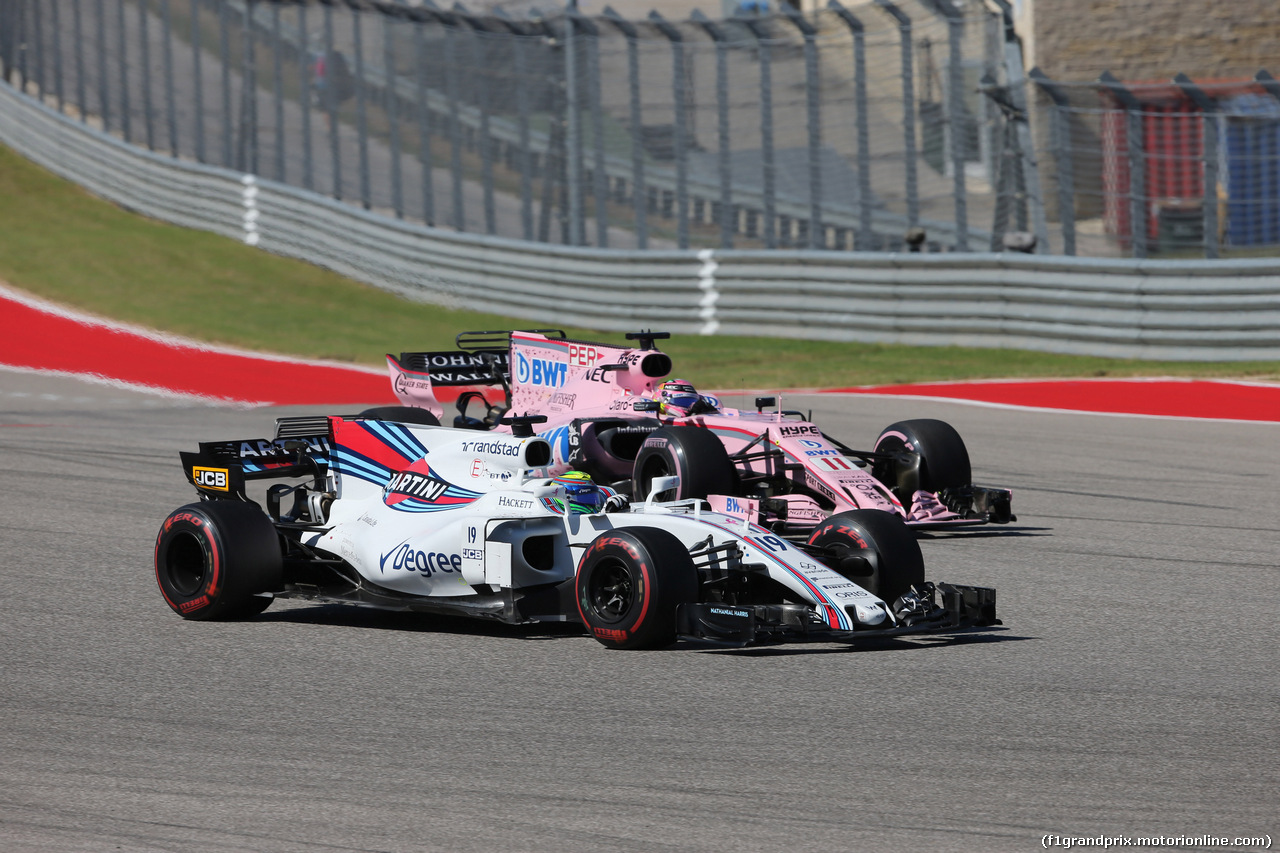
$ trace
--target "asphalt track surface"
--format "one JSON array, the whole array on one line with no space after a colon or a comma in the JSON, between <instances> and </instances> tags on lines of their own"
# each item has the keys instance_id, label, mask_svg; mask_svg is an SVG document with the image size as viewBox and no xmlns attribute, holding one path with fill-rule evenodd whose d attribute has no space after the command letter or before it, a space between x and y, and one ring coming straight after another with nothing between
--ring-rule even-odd
<instances>
[{"instance_id":1,"label":"asphalt track surface","mask_svg":"<svg viewBox=\"0 0 1280 853\"><path fill-rule=\"evenodd\" d=\"M252 622L186 623L164 606L152 577L152 543L164 514L195 497L181 476L176 454L200 440L268 435L275 417L318 409L215 406L31 372L0 371L0 849L20 851L649 851L1039 850L1043 836L1277 836L1280 678L1276 673L1280 496L1274 486L1280 455L1276 425L1005 410L890 397L789 397L847 444L866 445L892 420L920 415L951 420L967 439L979 482L1013 488L1017 524L921 541L931 578L997 586L1005 630L966 638L720 650L684 644L658 652L613 652L571 629L518 628L280 602Z\"/></svg>"}]
</instances>

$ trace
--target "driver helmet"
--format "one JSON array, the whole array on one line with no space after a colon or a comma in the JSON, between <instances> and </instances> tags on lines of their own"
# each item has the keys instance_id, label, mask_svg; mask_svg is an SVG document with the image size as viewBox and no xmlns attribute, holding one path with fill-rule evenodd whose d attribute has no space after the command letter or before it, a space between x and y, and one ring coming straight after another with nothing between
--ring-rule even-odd
<instances>
[{"instance_id":1,"label":"driver helmet","mask_svg":"<svg viewBox=\"0 0 1280 853\"><path fill-rule=\"evenodd\" d=\"M659 395L662 413L685 414L699 399L699 394L693 385L684 379L670 379L662 384Z\"/></svg>"},{"instance_id":2,"label":"driver helmet","mask_svg":"<svg viewBox=\"0 0 1280 853\"><path fill-rule=\"evenodd\" d=\"M703 412L713 412L718 410L719 402L716 398L700 394L689 381L681 379L670 379L663 383L659 391L660 413L681 416Z\"/></svg>"},{"instance_id":3,"label":"driver helmet","mask_svg":"<svg viewBox=\"0 0 1280 853\"><path fill-rule=\"evenodd\" d=\"M552 479L554 483L564 488L570 514L593 514L602 511L608 495L592 481L589 475L580 471L569 471ZM560 511L564 510L563 503L558 498L554 501Z\"/></svg>"}]
</instances>

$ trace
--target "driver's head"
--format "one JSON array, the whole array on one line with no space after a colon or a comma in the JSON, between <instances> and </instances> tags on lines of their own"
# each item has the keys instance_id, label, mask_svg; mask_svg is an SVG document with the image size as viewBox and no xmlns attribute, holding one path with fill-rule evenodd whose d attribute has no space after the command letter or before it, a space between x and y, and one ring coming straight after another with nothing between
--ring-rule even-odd
<instances>
[{"instance_id":1,"label":"driver's head","mask_svg":"<svg viewBox=\"0 0 1280 853\"><path fill-rule=\"evenodd\" d=\"M665 414L686 414L697 402L700 396L694 386L686 380L678 379L672 379L663 383L660 389L661 412Z\"/></svg>"},{"instance_id":2,"label":"driver's head","mask_svg":"<svg viewBox=\"0 0 1280 853\"><path fill-rule=\"evenodd\" d=\"M717 398L707 395L701 395L690 382L680 379L674 379L664 382L659 391L660 413L676 417L708 413L715 413L719 411L719 402Z\"/></svg>"},{"instance_id":3,"label":"driver's head","mask_svg":"<svg viewBox=\"0 0 1280 853\"><path fill-rule=\"evenodd\" d=\"M565 488L567 508L571 514L587 514L598 513L603 509L606 496L584 471L568 471L552 480Z\"/></svg>"}]
</instances>

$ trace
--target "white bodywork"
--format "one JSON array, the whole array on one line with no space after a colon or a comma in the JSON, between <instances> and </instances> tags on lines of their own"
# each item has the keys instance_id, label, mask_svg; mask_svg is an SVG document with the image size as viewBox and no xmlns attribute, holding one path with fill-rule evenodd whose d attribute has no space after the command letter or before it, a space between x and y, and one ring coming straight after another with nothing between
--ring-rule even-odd
<instances>
[{"instance_id":1,"label":"white bodywork","mask_svg":"<svg viewBox=\"0 0 1280 853\"><path fill-rule=\"evenodd\" d=\"M630 527L658 527L676 536L691 551L732 542L740 547L742 564L763 564L771 578L810 604L826 625L841 631L863 626L891 627L895 621L886 603L783 539L753 523L751 501L719 498L713 501L722 511L709 511L701 501L633 504L629 512L581 514L566 510L564 487L548 476L546 465L553 457L545 439L366 420L333 418L329 486L336 495L324 531L305 534L303 543L342 557L370 583L405 594L435 597L467 596L572 579L585 547L605 531ZM527 559L522 550L529 539L538 538L539 559Z\"/></svg>"}]
</instances>

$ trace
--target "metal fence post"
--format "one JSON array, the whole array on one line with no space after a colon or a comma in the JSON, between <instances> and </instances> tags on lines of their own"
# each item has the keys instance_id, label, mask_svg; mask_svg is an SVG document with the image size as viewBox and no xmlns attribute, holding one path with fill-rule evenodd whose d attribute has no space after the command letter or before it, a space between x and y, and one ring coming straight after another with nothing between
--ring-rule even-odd
<instances>
[{"instance_id":1,"label":"metal fence post","mask_svg":"<svg viewBox=\"0 0 1280 853\"><path fill-rule=\"evenodd\" d=\"M463 191L462 138L458 85L456 39L458 30L456 17L424 2L424 6L433 9L442 26L445 39L445 74L449 113L450 162L453 195L452 204L454 228L460 232L466 232Z\"/></svg>"},{"instance_id":2,"label":"metal fence post","mask_svg":"<svg viewBox=\"0 0 1280 853\"><path fill-rule=\"evenodd\" d=\"M1204 252L1207 259L1216 259L1220 257L1218 233L1218 188L1219 184L1218 165L1218 132L1217 115L1219 111L1217 100L1209 96L1184 73L1178 73L1173 81L1201 111L1202 151L1203 163L1203 193L1202 212Z\"/></svg>"},{"instance_id":3,"label":"metal fence post","mask_svg":"<svg viewBox=\"0 0 1280 853\"><path fill-rule=\"evenodd\" d=\"M770 36L766 22L760 19L746 18L742 20L757 40L760 80L761 135L763 199L763 235L766 248L777 249L776 197L772 105L772 86Z\"/></svg>"},{"instance_id":4,"label":"metal fence post","mask_svg":"<svg viewBox=\"0 0 1280 853\"><path fill-rule=\"evenodd\" d=\"M481 159L483 210L486 233L496 234L496 218L494 198L492 143L488 94L489 83L483 78L487 67L482 39L486 29L482 21L465 13L465 9L456 3L452 10L470 30L471 52L473 67L470 77L475 81L474 89L479 115L479 127L477 133L477 145Z\"/></svg>"},{"instance_id":5,"label":"metal fence post","mask_svg":"<svg viewBox=\"0 0 1280 853\"><path fill-rule=\"evenodd\" d=\"M553 102L550 112L550 131L547 151L544 160L537 239L541 242L550 242L550 223L553 211L558 207L557 215L560 221L562 243L570 243L569 224L566 214L568 206L565 190L567 183L564 172L567 158L565 150L565 136L566 82L564 78L564 60L561 56L559 63L550 62L547 84L552 93ZM535 9L529 12L534 18L537 26L541 29L553 55L565 49L564 37L557 33L553 24ZM557 187L561 190L558 204L556 198Z\"/></svg>"},{"instance_id":6,"label":"metal fence post","mask_svg":"<svg viewBox=\"0 0 1280 853\"><path fill-rule=\"evenodd\" d=\"M143 112L147 150L155 151L155 142L153 126L152 96L151 85L149 31L149 6L147 0L139 0L138 7L139 42L142 70L142 86Z\"/></svg>"},{"instance_id":7,"label":"metal fence post","mask_svg":"<svg viewBox=\"0 0 1280 853\"><path fill-rule=\"evenodd\" d=\"M119 2L117 13L119 60L120 104L122 137L125 142L131 142L131 121L128 79L128 59L129 55L126 23L125 2Z\"/></svg>"},{"instance_id":8,"label":"metal fence post","mask_svg":"<svg viewBox=\"0 0 1280 853\"><path fill-rule=\"evenodd\" d=\"M173 55L172 0L163 0L163 14L164 42L163 60L165 72L165 99L170 153L173 158L179 158L179 143L176 106Z\"/></svg>"},{"instance_id":9,"label":"metal fence post","mask_svg":"<svg viewBox=\"0 0 1280 853\"><path fill-rule=\"evenodd\" d=\"M82 0L72 0L73 20L73 31L75 47L76 83L76 92L81 122L85 124L87 120L88 110L84 68L84 47L86 43L83 37L82 14Z\"/></svg>"},{"instance_id":10,"label":"metal fence post","mask_svg":"<svg viewBox=\"0 0 1280 853\"><path fill-rule=\"evenodd\" d=\"M599 50L600 30L590 19L582 18L578 23L589 37L586 43L589 68L588 92L592 116L593 146L593 182L597 236L596 243L598 247L607 248L609 244L608 235L608 190L605 160L604 131L602 97L600 81L601 69Z\"/></svg>"},{"instance_id":11,"label":"metal fence post","mask_svg":"<svg viewBox=\"0 0 1280 853\"><path fill-rule=\"evenodd\" d=\"M243 12L242 48L243 52L240 86L240 117L238 138L237 169L255 175L259 174L257 142L256 59L254 47L253 16L253 0L247 0Z\"/></svg>"},{"instance_id":12,"label":"metal fence post","mask_svg":"<svg viewBox=\"0 0 1280 853\"><path fill-rule=\"evenodd\" d=\"M431 143L432 124L428 99L428 75L425 38L426 16L416 10L410 13L413 21L414 37L415 67L417 71L417 118L419 141L419 157L421 169L423 220L426 225L433 226L435 217L434 204L433 162Z\"/></svg>"},{"instance_id":13,"label":"metal fence post","mask_svg":"<svg viewBox=\"0 0 1280 853\"><path fill-rule=\"evenodd\" d=\"M865 34L864 27L860 20L846 9L836 0L829 0L828 6L845 24L851 32L853 43L854 92L857 151L859 225L854 249L869 250L874 244L872 225L872 195L870 173L870 142L868 108Z\"/></svg>"},{"instance_id":14,"label":"metal fence post","mask_svg":"<svg viewBox=\"0 0 1280 853\"><path fill-rule=\"evenodd\" d=\"M357 142L361 205L368 211L372 206L370 165L368 141L368 127L366 107L366 74L364 60L361 8L352 6L351 10L354 46L356 119L357 119Z\"/></svg>"},{"instance_id":15,"label":"metal fence post","mask_svg":"<svg viewBox=\"0 0 1280 853\"><path fill-rule=\"evenodd\" d=\"M403 219L403 194L401 168L401 136L399 112L400 102L398 91L398 78L395 61L392 32L392 22L401 19L400 9L388 10L383 11L381 22L383 37L383 60L384 72L383 105L387 116L391 159L391 185L392 207L396 217Z\"/></svg>"},{"instance_id":16,"label":"metal fence post","mask_svg":"<svg viewBox=\"0 0 1280 853\"><path fill-rule=\"evenodd\" d=\"M1127 153L1129 169L1130 209L1130 235L1133 258L1147 258L1147 218L1146 214L1144 145L1141 107L1140 103L1126 87L1107 70L1099 78L1100 84L1110 92L1125 113Z\"/></svg>"},{"instance_id":17,"label":"metal fence post","mask_svg":"<svg viewBox=\"0 0 1280 853\"><path fill-rule=\"evenodd\" d=\"M969 251L967 216L967 194L965 168L966 159L965 108L963 97L962 45L964 21L960 11L948 0L931 0L948 22L948 113L956 226L956 240L955 247L957 251Z\"/></svg>"},{"instance_id":18,"label":"metal fence post","mask_svg":"<svg viewBox=\"0 0 1280 853\"><path fill-rule=\"evenodd\" d=\"M204 135L201 56L203 51L201 46L199 20L199 0L191 0L191 33L190 37L193 67L192 66L195 113L194 143L197 162L206 163L206 153ZM103 0L98 0L100 7Z\"/></svg>"},{"instance_id":19,"label":"metal fence post","mask_svg":"<svg viewBox=\"0 0 1280 853\"><path fill-rule=\"evenodd\" d=\"M21 83L21 90L25 90L29 82L28 47L29 35L27 31L25 0L16 0L13 30L14 34L14 52L16 56L16 64Z\"/></svg>"},{"instance_id":20,"label":"metal fence post","mask_svg":"<svg viewBox=\"0 0 1280 853\"><path fill-rule=\"evenodd\" d=\"M804 43L806 82L806 105L808 142L809 202L810 213L809 230L809 247L814 249L825 248L825 231L822 222L822 189L820 88L818 60L815 39L817 31L794 7L784 3L782 7L785 17L801 32Z\"/></svg>"},{"instance_id":21,"label":"metal fence post","mask_svg":"<svg viewBox=\"0 0 1280 853\"><path fill-rule=\"evenodd\" d=\"M916 228L919 223L918 171L915 127L916 119L912 47L912 21L904 12L888 0L875 0L876 4L892 16L899 25L903 111L903 139L905 166L905 187L908 228Z\"/></svg>"},{"instance_id":22,"label":"metal fence post","mask_svg":"<svg viewBox=\"0 0 1280 853\"><path fill-rule=\"evenodd\" d=\"M625 36L627 47L627 55L629 102L629 116L632 163L632 190L637 248L647 249L647 189L645 177L645 160L643 144L638 51L638 33L634 25L624 19L611 7L606 7L602 15Z\"/></svg>"},{"instance_id":23,"label":"metal fence post","mask_svg":"<svg viewBox=\"0 0 1280 853\"><path fill-rule=\"evenodd\" d=\"M530 114L527 85L528 67L527 49L529 40L535 36L524 26L510 17L498 6L493 13L508 30L514 46L514 82L519 140L520 202L521 232L524 240L534 240L532 206L532 170L530 144Z\"/></svg>"},{"instance_id":24,"label":"metal fence post","mask_svg":"<svg viewBox=\"0 0 1280 853\"><path fill-rule=\"evenodd\" d=\"M336 81L331 77L333 70L334 40L333 7L327 2L324 6L324 51L323 55L324 71L322 108L326 110L332 170L331 181L331 195L340 201L342 197L341 163L338 128L339 122L338 111L338 97L333 90Z\"/></svg>"},{"instance_id":25,"label":"metal fence post","mask_svg":"<svg viewBox=\"0 0 1280 853\"><path fill-rule=\"evenodd\" d=\"M1050 111L1050 130L1051 142L1057 167L1059 216L1063 235L1063 254L1071 256L1076 254L1076 237L1074 207L1074 173L1069 125L1070 103L1067 95L1037 67L1029 71L1029 76L1053 102Z\"/></svg>"},{"instance_id":26,"label":"metal fence post","mask_svg":"<svg viewBox=\"0 0 1280 853\"><path fill-rule=\"evenodd\" d=\"M233 168L232 145L232 134L234 123L232 108L230 42L228 14L229 5L225 2L219 4L220 48L220 55L223 111L222 115L223 155L221 165L229 168Z\"/></svg>"},{"instance_id":27,"label":"metal fence post","mask_svg":"<svg viewBox=\"0 0 1280 853\"><path fill-rule=\"evenodd\" d=\"M41 3L37 0L33 0L31 8L31 18L32 30L27 40L31 46L32 56L34 63L34 80L38 97L43 98L46 92L45 74L43 48L43 31L41 11Z\"/></svg>"},{"instance_id":28,"label":"metal fence post","mask_svg":"<svg viewBox=\"0 0 1280 853\"><path fill-rule=\"evenodd\" d=\"M720 247L732 249L734 224L731 179L729 104L727 62L728 47L726 35L721 27L711 21L697 9L690 18L705 31L715 44L716 58L717 125L718 133L718 174L720 194L720 214L718 218L720 230Z\"/></svg>"},{"instance_id":29,"label":"metal fence post","mask_svg":"<svg viewBox=\"0 0 1280 853\"><path fill-rule=\"evenodd\" d=\"M567 242L571 245L580 246L584 244L582 198L582 151L578 89L578 59L577 20L571 13L577 0L568 0L563 21L564 31L563 49L565 100L565 141L567 152L564 165L565 171L565 187L567 192L568 232Z\"/></svg>"},{"instance_id":30,"label":"metal fence post","mask_svg":"<svg viewBox=\"0 0 1280 853\"><path fill-rule=\"evenodd\" d=\"M50 11L52 35L54 93L59 113L64 111L64 103L62 45L62 30L59 10L61 4L60 0L52 0Z\"/></svg>"},{"instance_id":31,"label":"metal fence post","mask_svg":"<svg viewBox=\"0 0 1280 853\"><path fill-rule=\"evenodd\" d=\"M298 49L299 95L302 122L301 131L302 136L303 170L302 181L305 189L312 190L314 186L313 177L313 145L311 123L311 107L314 82L312 78L312 54L306 13L307 7L305 3L298 6L298 25L301 42Z\"/></svg>"},{"instance_id":32,"label":"metal fence post","mask_svg":"<svg viewBox=\"0 0 1280 853\"><path fill-rule=\"evenodd\" d=\"M687 179L688 154L687 135L686 70L684 53L683 36L677 28L670 23L655 10L650 12L649 19L670 42L672 51L674 123L673 132L673 149L676 171L676 198L677 246L683 250L689 246L689 205Z\"/></svg>"},{"instance_id":33,"label":"metal fence post","mask_svg":"<svg viewBox=\"0 0 1280 853\"><path fill-rule=\"evenodd\" d=\"M13 85L15 72L16 28L13 23L14 11L14 0L0 0L0 63L3 67L3 79Z\"/></svg>"},{"instance_id":34,"label":"metal fence post","mask_svg":"<svg viewBox=\"0 0 1280 853\"><path fill-rule=\"evenodd\" d=\"M283 183L285 179L285 137L283 81L283 44L281 36L280 3L271 3L271 47L273 63L273 101L276 132L275 137L275 179ZM307 96L305 74L302 80L302 97ZM300 50L305 56L305 32L303 32Z\"/></svg>"}]
</instances>

